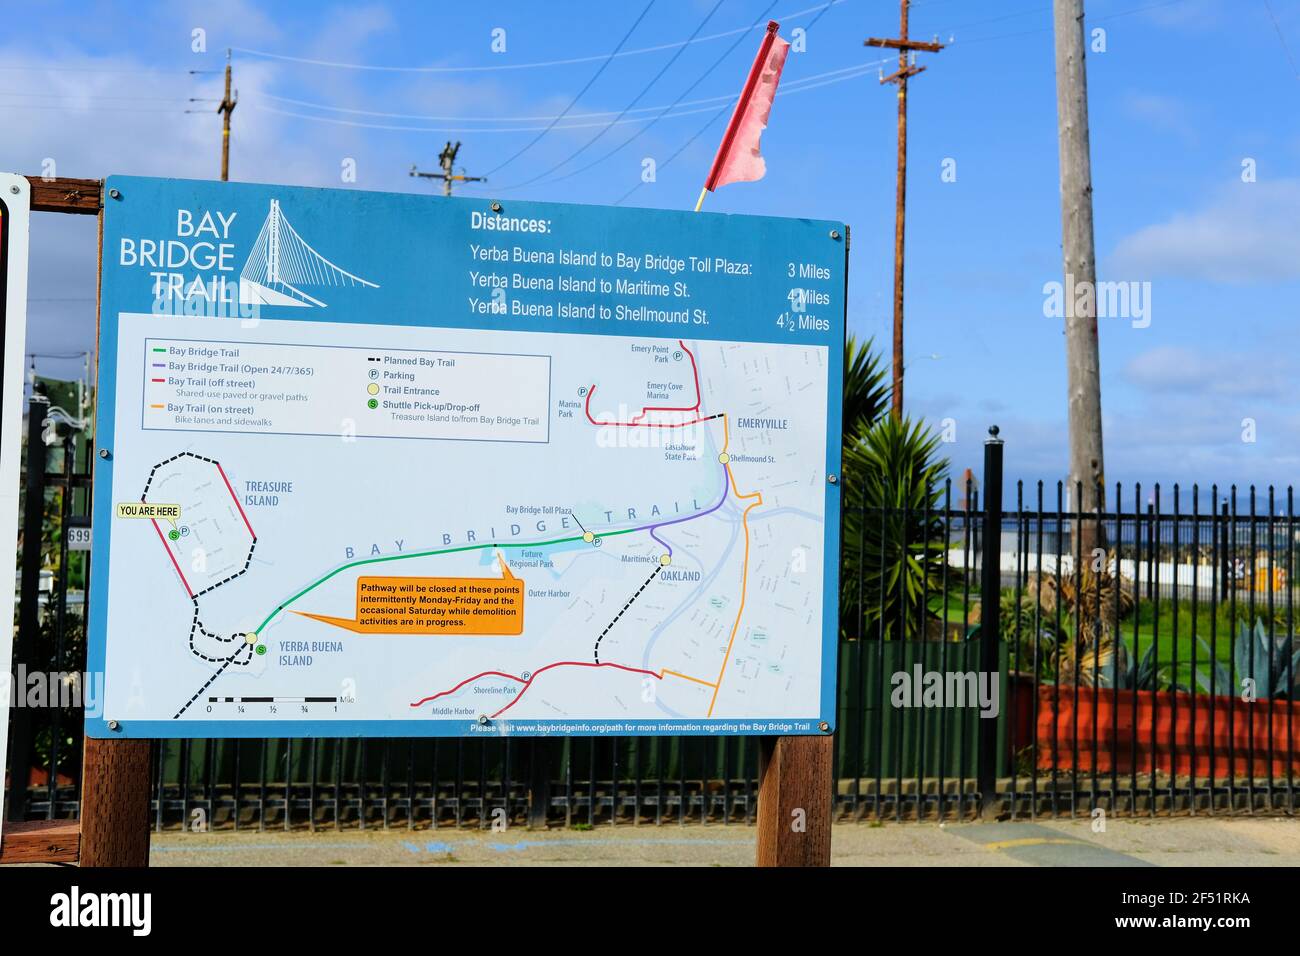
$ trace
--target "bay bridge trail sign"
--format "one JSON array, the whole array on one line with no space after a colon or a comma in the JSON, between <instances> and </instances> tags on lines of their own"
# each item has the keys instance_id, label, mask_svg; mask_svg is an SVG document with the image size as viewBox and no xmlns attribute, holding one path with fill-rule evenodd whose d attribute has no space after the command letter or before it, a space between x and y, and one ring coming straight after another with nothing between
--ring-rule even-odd
<instances>
[{"instance_id":1,"label":"bay bridge trail sign","mask_svg":"<svg viewBox=\"0 0 1300 956\"><path fill-rule=\"evenodd\" d=\"M832 222L119 177L105 182L104 249L89 668L106 673L102 714L86 722L92 737L770 734L826 734L833 726L837 633L839 474L846 253L845 226Z\"/></svg>"}]
</instances>

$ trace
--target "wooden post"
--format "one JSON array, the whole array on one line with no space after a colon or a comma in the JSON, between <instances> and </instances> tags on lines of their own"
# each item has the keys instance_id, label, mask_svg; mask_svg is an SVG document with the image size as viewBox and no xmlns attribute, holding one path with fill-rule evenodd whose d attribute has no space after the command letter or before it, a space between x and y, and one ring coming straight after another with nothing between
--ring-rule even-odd
<instances>
[{"instance_id":1,"label":"wooden post","mask_svg":"<svg viewBox=\"0 0 1300 956\"><path fill-rule=\"evenodd\" d=\"M233 111L237 104L237 95L232 99L232 83L231 52L228 48L224 79L224 96L216 111L223 115L221 163L221 181L229 181L229 153L231 130L231 119Z\"/></svg>"},{"instance_id":2,"label":"wooden post","mask_svg":"<svg viewBox=\"0 0 1300 956\"><path fill-rule=\"evenodd\" d=\"M84 742L82 780L80 865L84 867L146 867L149 860L151 776L151 749L149 740L111 739L95 739L87 737ZM98 219L99 266L96 274L102 275L103 241L102 196ZM97 324L102 320L97 302Z\"/></svg>"},{"instance_id":3,"label":"wooden post","mask_svg":"<svg viewBox=\"0 0 1300 956\"><path fill-rule=\"evenodd\" d=\"M1101 410L1092 191L1086 78L1083 0L1054 0L1055 57L1064 269L1064 296L1070 466L1069 487L1081 489L1075 507L1080 515L1104 507L1104 469ZM1105 536L1098 522L1077 521L1078 553L1087 556L1095 547L1105 547ZM1085 288L1093 292L1079 301L1073 290Z\"/></svg>"},{"instance_id":4,"label":"wooden post","mask_svg":"<svg viewBox=\"0 0 1300 956\"><path fill-rule=\"evenodd\" d=\"M81 831L80 866L85 867L143 867L148 865L150 840L151 750L149 740L101 740L87 737L85 741L82 780Z\"/></svg>"},{"instance_id":5,"label":"wooden post","mask_svg":"<svg viewBox=\"0 0 1300 956\"><path fill-rule=\"evenodd\" d=\"M76 820L41 820L7 824L0 840L0 865L44 863L77 863L79 855L79 826Z\"/></svg>"},{"instance_id":6,"label":"wooden post","mask_svg":"<svg viewBox=\"0 0 1300 956\"><path fill-rule=\"evenodd\" d=\"M786 866L829 866L831 853L832 772L833 736L761 737L757 818L757 865L761 867Z\"/></svg>"},{"instance_id":7,"label":"wooden post","mask_svg":"<svg viewBox=\"0 0 1300 956\"><path fill-rule=\"evenodd\" d=\"M900 0L900 33L897 39L869 38L864 45L898 50L898 71L880 79L882 84L893 82L898 84L896 212L893 337L891 411L894 419L901 419L903 412L904 373L904 266L907 142L907 108L908 78L924 71L925 67L911 64L915 51L938 52L944 47L936 42L920 42L909 39L909 0Z\"/></svg>"}]
</instances>

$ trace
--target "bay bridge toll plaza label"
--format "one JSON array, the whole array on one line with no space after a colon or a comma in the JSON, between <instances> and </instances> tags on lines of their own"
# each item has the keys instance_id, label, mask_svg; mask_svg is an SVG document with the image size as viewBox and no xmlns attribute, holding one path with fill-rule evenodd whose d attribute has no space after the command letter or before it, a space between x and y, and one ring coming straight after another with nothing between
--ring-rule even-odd
<instances>
[{"instance_id":1,"label":"bay bridge toll plaza label","mask_svg":"<svg viewBox=\"0 0 1300 956\"><path fill-rule=\"evenodd\" d=\"M106 183L96 482L89 667L105 672L103 708L86 722L92 736L165 737L548 734L819 734L834 724L841 408L846 248L842 223L314 189L116 177Z\"/></svg>"}]
</instances>

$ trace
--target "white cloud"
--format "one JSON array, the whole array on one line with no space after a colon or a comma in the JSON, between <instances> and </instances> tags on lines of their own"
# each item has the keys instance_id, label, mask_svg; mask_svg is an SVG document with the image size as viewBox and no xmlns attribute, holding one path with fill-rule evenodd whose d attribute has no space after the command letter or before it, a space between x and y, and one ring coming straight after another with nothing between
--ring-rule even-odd
<instances>
[{"instance_id":1,"label":"white cloud","mask_svg":"<svg viewBox=\"0 0 1300 956\"><path fill-rule=\"evenodd\" d=\"M1192 393L1204 395L1275 399L1280 400L1294 395L1300 371L1295 360L1283 352L1235 352L1219 350L1213 353L1181 346L1161 346L1138 355L1125 366L1121 375L1126 381L1150 393Z\"/></svg>"},{"instance_id":2,"label":"white cloud","mask_svg":"<svg viewBox=\"0 0 1300 956\"><path fill-rule=\"evenodd\" d=\"M1296 179L1264 180L1253 183L1238 183L1222 191L1211 203L1196 211L1177 214L1165 221L1147 226L1120 240L1110 258L1107 273L1141 280L1161 275L1238 284L1288 281L1300 278L1300 182Z\"/></svg>"},{"instance_id":3,"label":"white cloud","mask_svg":"<svg viewBox=\"0 0 1300 956\"><path fill-rule=\"evenodd\" d=\"M1145 126L1171 133L1189 144L1196 143L1199 139L1196 126L1191 122L1185 104L1176 98L1160 94L1134 91L1126 94L1123 100L1123 108L1127 114Z\"/></svg>"}]
</instances>

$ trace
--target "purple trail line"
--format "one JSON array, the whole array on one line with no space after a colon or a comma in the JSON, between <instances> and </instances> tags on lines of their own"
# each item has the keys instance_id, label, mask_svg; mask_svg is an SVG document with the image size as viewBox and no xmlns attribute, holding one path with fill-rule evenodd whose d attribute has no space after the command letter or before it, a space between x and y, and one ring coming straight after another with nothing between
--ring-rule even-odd
<instances>
[{"instance_id":1,"label":"purple trail line","mask_svg":"<svg viewBox=\"0 0 1300 956\"><path fill-rule=\"evenodd\" d=\"M722 468L723 478L723 493L718 502L709 509L690 515L662 522L648 526L648 530L652 538L667 549L667 553L671 558L673 551L672 546L665 541L656 534L656 529L696 519L712 513L719 509L726 502L728 491L728 480L727 469L724 464Z\"/></svg>"}]
</instances>

